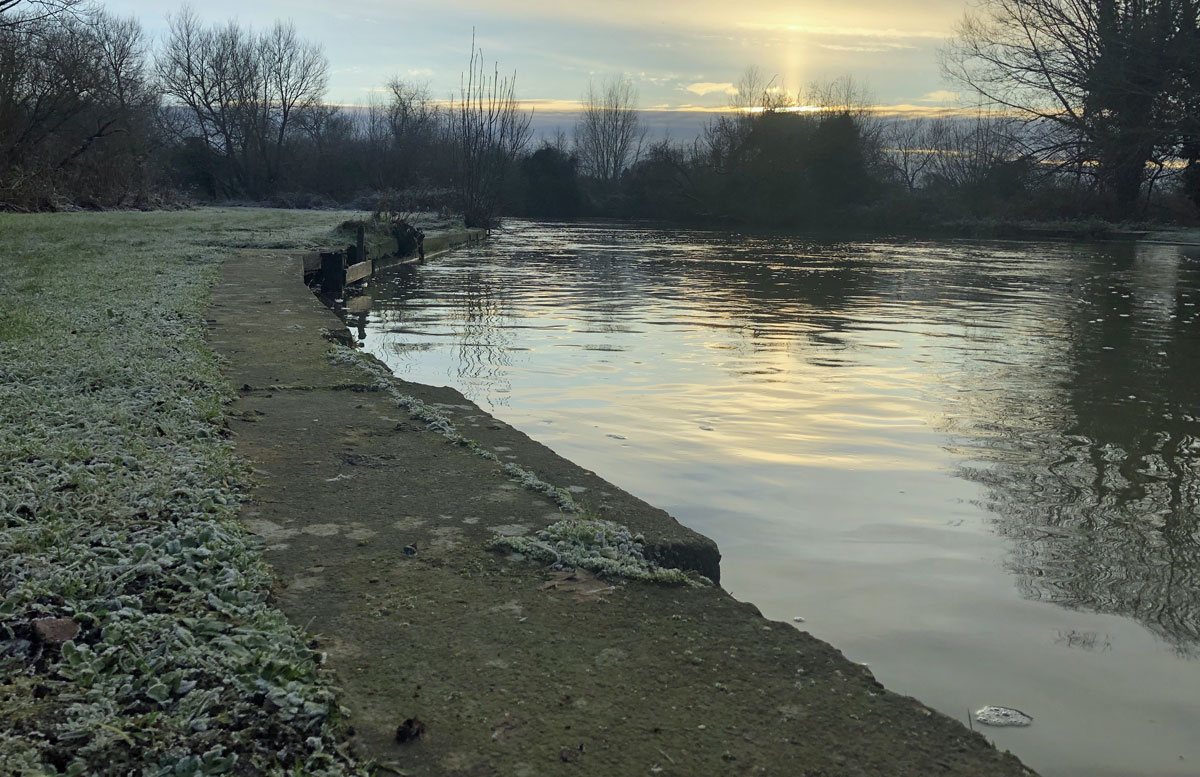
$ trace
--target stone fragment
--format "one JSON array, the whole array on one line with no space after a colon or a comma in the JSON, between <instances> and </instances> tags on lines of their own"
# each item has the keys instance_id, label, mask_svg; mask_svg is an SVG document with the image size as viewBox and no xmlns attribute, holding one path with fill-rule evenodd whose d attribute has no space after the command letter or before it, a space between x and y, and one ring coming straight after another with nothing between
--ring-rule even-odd
<instances>
[{"instance_id":1,"label":"stone fragment","mask_svg":"<svg viewBox=\"0 0 1200 777\"><path fill-rule=\"evenodd\" d=\"M80 632L80 626L72 620L57 618L42 618L33 621L33 629L39 640L49 645L60 645L73 639Z\"/></svg>"}]
</instances>

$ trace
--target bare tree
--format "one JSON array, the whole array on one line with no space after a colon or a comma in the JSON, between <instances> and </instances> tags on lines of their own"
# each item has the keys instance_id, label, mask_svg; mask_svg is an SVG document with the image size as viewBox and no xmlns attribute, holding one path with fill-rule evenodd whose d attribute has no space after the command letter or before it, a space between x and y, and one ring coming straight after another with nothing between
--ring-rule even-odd
<instances>
[{"instance_id":1,"label":"bare tree","mask_svg":"<svg viewBox=\"0 0 1200 777\"><path fill-rule=\"evenodd\" d=\"M981 110L973 118L946 122L939 135L936 150L926 173L950 188L960 191L977 191L991 183L998 171L1029 158L1020 140L1019 122L1004 114Z\"/></svg>"},{"instance_id":2,"label":"bare tree","mask_svg":"<svg viewBox=\"0 0 1200 777\"><path fill-rule=\"evenodd\" d=\"M1125 215L1135 204L1146 175L1147 163L1168 152L1175 141L1171 127L1162 120L1182 97L1180 68L1195 68L1195 57L1180 57L1180 50L1196 50L1198 0L982 0L977 10L964 17L955 39L942 55L945 74L977 92L992 105L1016 112L1029 121L1048 125L1038 150L1042 158L1095 171L1102 189L1113 196L1117 211Z\"/></svg>"},{"instance_id":3,"label":"bare tree","mask_svg":"<svg viewBox=\"0 0 1200 777\"><path fill-rule=\"evenodd\" d=\"M170 33L156 60L156 69L164 94L186 113L187 121L175 125L182 138L197 141L212 159L222 160L222 168L211 172L223 181L224 194L267 195L279 184L285 148L296 114L319 107L327 85L328 63L319 45L300 40L292 23L277 22L268 32L257 35L234 22L205 28L193 11L186 7L170 19Z\"/></svg>"},{"instance_id":4,"label":"bare tree","mask_svg":"<svg viewBox=\"0 0 1200 777\"><path fill-rule=\"evenodd\" d=\"M699 147L705 159L705 164L718 174L723 174L738 163L738 157L752 131L756 121L761 117L794 110L798 107L797 98L775 77L767 78L758 66L748 66L736 84L728 103L729 111L718 116L707 124L704 129Z\"/></svg>"},{"instance_id":5,"label":"bare tree","mask_svg":"<svg viewBox=\"0 0 1200 777\"><path fill-rule=\"evenodd\" d=\"M158 97L146 73L144 37L140 25L134 19L121 19L95 9L87 14L48 17L15 26L0 27L0 198L17 207L54 207L60 200L114 205L145 182L144 160L152 131L152 121Z\"/></svg>"},{"instance_id":6,"label":"bare tree","mask_svg":"<svg viewBox=\"0 0 1200 777\"><path fill-rule=\"evenodd\" d=\"M482 51L477 48L473 37L468 70L462 76L459 96L451 108L450 132L456 156L456 189L467 226L491 228L495 225L501 202L501 185L512 164L528 143L530 136L531 115L521 110L515 94L515 76L500 77L497 63L489 76L485 71Z\"/></svg>"},{"instance_id":7,"label":"bare tree","mask_svg":"<svg viewBox=\"0 0 1200 777\"><path fill-rule=\"evenodd\" d=\"M65 14L74 14L88 6L88 0L0 0L0 29L14 29L19 26L33 24Z\"/></svg>"},{"instance_id":8,"label":"bare tree","mask_svg":"<svg viewBox=\"0 0 1200 777\"><path fill-rule=\"evenodd\" d=\"M638 93L631 81L622 75L605 80L601 84L589 83L584 98L582 116L575 129L575 147L584 173L606 184L614 183L629 166L635 163L640 156L647 132L640 120L637 109Z\"/></svg>"},{"instance_id":9,"label":"bare tree","mask_svg":"<svg viewBox=\"0 0 1200 777\"><path fill-rule=\"evenodd\" d=\"M387 188L400 188L417 186L431 175L430 169L439 153L439 137L444 129L444 112L433 99L427 86L406 81L395 76L387 84L389 101L386 106L386 116L389 141L387 156Z\"/></svg>"},{"instance_id":10,"label":"bare tree","mask_svg":"<svg viewBox=\"0 0 1200 777\"><path fill-rule=\"evenodd\" d=\"M257 55L261 62L264 83L261 102L262 126L274 130L274 135L262 152L268 166L268 183L273 186L278 180L284 143L293 118L299 112L315 109L320 105L328 85L328 62L320 45L300 39L293 23L276 21L271 30L261 36L257 43Z\"/></svg>"},{"instance_id":11,"label":"bare tree","mask_svg":"<svg viewBox=\"0 0 1200 777\"><path fill-rule=\"evenodd\" d=\"M392 135L401 138L409 138L431 134L438 124L440 111L434 102L427 86L410 82L396 76L389 80L387 87L390 99L387 106L388 118Z\"/></svg>"},{"instance_id":12,"label":"bare tree","mask_svg":"<svg viewBox=\"0 0 1200 777\"><path fill-rule=\"evenodd\" d=\"M749 66L744 71L734 88L735 92L730 98L728 106L740 115L750 115L763 112L785 111L797 106L796 96L789 92L785 84L780 83L777 76L767 78L758 66Z\"/></svg>"},{"instance_id":13,"label":"bare tree","mask_svg":"<svg viewBox=\"0 0 1200 777\"><path fill-rule=\"evenodd\" d=\"M928 173L932 170L946 140L949 128L945 120L918 117L897 120L887 125L882 134L886 161L885 166L898 181L910 192L918 189Z\"/></svg>"}]
</instances>

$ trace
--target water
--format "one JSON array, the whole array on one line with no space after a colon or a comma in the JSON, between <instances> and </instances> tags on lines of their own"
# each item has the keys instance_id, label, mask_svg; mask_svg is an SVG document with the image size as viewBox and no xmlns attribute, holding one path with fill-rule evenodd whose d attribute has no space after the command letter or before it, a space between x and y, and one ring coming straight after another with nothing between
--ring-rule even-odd
<instances>
[{"instance_id":1,"label":"water","mask_svg":"<svg viewBox=\"0 0 1200 777\"><path fill-rule=\"evenodd\" d=\"M985 705L1014 706L1035 718L1032 727L986 730L994 741L1049 777L1200 774L1200 250L1165 246L936 242L828 243L625 226L518 224L483 247L456 253L369 287L364 297L348 301L349 319L369 349L407 380L454 386L492 413L718 541L724 555L723 583L735 595L836 645L895 691L912 695L961 720Z\"/></svg>"}]
</instances>

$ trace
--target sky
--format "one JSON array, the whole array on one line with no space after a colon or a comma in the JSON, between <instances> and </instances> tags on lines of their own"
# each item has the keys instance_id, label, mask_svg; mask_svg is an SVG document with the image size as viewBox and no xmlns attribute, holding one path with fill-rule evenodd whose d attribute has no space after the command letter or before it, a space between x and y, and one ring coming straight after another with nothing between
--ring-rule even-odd
<instances>
[{"instance_id":1,"label":"sky","mask_svg":"<svg viewBox=\"0 0 1200 777\"><path fill-rule=\"evenodd\" d=\"M202 19L220 23L234 18L244 25L262 29L280 18L293 21L302 37L321 42L331 63L329 101L347 105L364 105L393 75L427 85L437 99L453 96L470 52L472 29L486 61L516 74L518 96L534 110L543 129L562 117L565 129L589 81L624 74L637 87L640 105L660 129L695 126L728 103L733 86L749 65L791 89L850 75L882 106L902 106L913 111L954 105L957 97L938 72L937 51L967 8L969 0L782 0L602 0L289 0L207 0L191 5ZM166 16L180 7L157 0L104 0L103 5L115 14L138 16L152 37L161 38L166 32Z\"/></svg>"}]
</instances>

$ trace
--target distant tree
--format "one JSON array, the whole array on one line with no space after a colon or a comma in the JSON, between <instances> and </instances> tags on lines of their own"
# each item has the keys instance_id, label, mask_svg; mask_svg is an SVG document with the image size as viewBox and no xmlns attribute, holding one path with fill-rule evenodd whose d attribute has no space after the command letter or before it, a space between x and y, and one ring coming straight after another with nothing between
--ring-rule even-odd
<instances>
[{"instance_id":1,"label":"distant tree","mask_svg":"<svg viewBox=\"0 0 1200 777\"><path fill-rule=\"evenodd\" d=\"M301 40L292 24L277 21L269 31L257 35L234 22L205 28L192 10L186 7L170 19L168 36L156 59L156 71L164 93L186 117L172 126L183 139L194 139L207 153L201 156L218 167L208 172L221 183L222 194L262 197L272 193L280 183L287 141L297 114L315 109L322 102L328 79L328 62L319 45Z\"/></svg>"},{"instance_id":2,"label":"distant tree","mask_svg":"<svg viewBox=\"0 0 1200 777\"><path fill-rule=\"evenodd\" d=\"M707 124L702 134L701 145L707 157L707 163L714 171L721 173L737 163L736 155L746 148L746 142L752 130L762 116L793 111L799 107L795 96L774 77L768 79L758 67L750 66L743 73L735 87L728 103L729 110L719 115Z\"/></svg>"},{"instance_id":3,"label":"distant tree","mask_svg":"<svg viewBox=\"0 0 1200 777\"><path fill-rule=\"evenodd\" d=\"M388 173L390 177L387 186L391 188L412 187L419 180L432 174L432 165L438 152L437 145L444 126L443 112L434 101L427 87L394 77L387 84L389 102L386 106L389 138Z\"/></svg>"},{"instance_id":4,"label":"distant tree","mask_svg":"<svg viewBox=\"0 0 1200 777\"><path fill-rule=\"evenodd\" d=\"M625 185L628 190L628 202L625 216L677 220L693 220L706 214L698 211L702 204L695 195L690 154L687 147L675 145L664 139L649 146L625 176Z\"/></svg>"},{"instance_id":5,"label":"distant tree","mask_svg":"<svg viewBox=\"0 0 1200 777\"><path fill-rule=\"evenodd\" d=\"M65 14L69 14L84 9L90 0L0 0L0 29L12 29L18 26L32 24Z\"/></svg>"},{"instance_id":6,"label":"distant tree","mask_svg":"<svg viewBox=\"0 0 1200 777\"><path fill-rule=\"evenodd\" d=\"M1179 146L1178 157L1187 163L1182 175L1183 190L1196 206L1200 208L1200 27L1193 16L1184 21L1185 30L1180 35L1173 54L1173 72L1175 77L1169 89L1168 120L1176 136Z\"/></svg>"},{"instance_id":7,"label":"distant tree","mask_svg":"<svg viewBox=\"0 0 1200 777\"><path fill-rule=\"evenodd\" d=\"M945 120L916 117L896 120L887 125L882 135L885 157L885 164L894 179L910 192L916 191L932 168L946 137L948 129Z\"/></svg>"},{"instance_id":8,"label":"distant tree","mask_svg":"<svg viewBox=\"0 0 1200 777\"><path fill-rule=\"evenodd\" d=\"M943 57L943 71L993 104L1014 111L1030 121L1052 125L1041 133L1038 151L1043 158L1094 172L1100 188L1112 197L1116 213L1127 215L1136 205L1150 162L1178 152L1180 119L1177 108L1194 102L1189 82L1198 62L1186 52L1196 50L1198 0L982 0L977 10L967 14Z\"/></svg>"},{"instance_id":9,"label":"distant tree","mask_svg":"<svg viewBox=\"0 0 1200 777\"><path fill-rule=\"evenodd\" d=\"M727 112L709 123L697 151L693 175L688 175L690 193L711 214L730 219L790 226L829 224L838 219L849 219L851 207L867 202L875 194L883 160L879 139L880 127L865 105L870 101L853 81L846 79L812 86L805 95L795 95L751 67L743 76Z\"/></svg>"},{"instance_id":10,"label":"distant tree","mask_svg":"<svg viewBox=\"0 0 1200 777\"><path fill-rule=\"evenodd\" d=\"M838 204L861 203L874 196L877 180L882 177L885 164L882 140L884 125L870 107L875 101L867 88L849 75L809 85L805 100L807 107L816 108L817 128L813 138L812 163L812 179L816 186L824 190L830 202Z\"/></svg>"},{"instance_id":11,"label":"distant tree","mask_svg":"<svg viewBox=\"0 0 1200 777\"><path fill-rule=\"evenodd\" d=\"M51 16L0 29L0 199L11 206L41 208L69 202L98 205L116 204L143 191L146 181L145 159L153 142L154 114L158 99L146 71L144 39L140 25L134 19L122 19L97 9L85 15Z\"/></svg>"},{"instance_id":12,"label":"distant tree","mask_svg":"<svg viewBox=\"0 0 1200 777\"><path fill-rule=\"evenodd\" d=\"M515 91L515 76L501 77L496 64L490 75L485 72L482 50L477 49L473 38L468 69L462 76L459 96L451 107L449 122L449 133L455 156L455 189L467 226L490 228L496 225L502 202L503 185L516 159L529 141L531 115L521 110Z\"/></svg>"},{"instance_id":13,"label":"distant tree","mask_svg":"<svg viewBox=\"0 0 1200 777\"><path fill-rule=\"evenodd\" d=\"M559 146L545 141L540 148L522 160L520 165L524 187L524 215L537 217L568 218L580 215L581 197L576 159Z\"/></svg>"},{"instance_id":14,"label":"distant tree","mask_svg":"<svg viewBox=\"0 0 1200 777\"><path fill-rule=\"evenodd\" d=\"M931 163L925 173L926 188L939 197L946 211L960 215L997 216L1022 209L1023 199L1035 181L1036 158L1028 153L1018 130L1021 122L1003 114L981 111L971 118L962 118L945 122Z\"/></svg>"},{"instance_id":15,"label":"distant tree","mask_svg":"<svg viewBox=\"0 0 1200 777\"><path fill-rule=\"evenodd\" d=\"M638 93L631 81L622 75L605 80L599 84L589 82L584 98L581 118L575 128L575 147L583 173L605 184L614 183L630 165L637 161L646 137L646 130L642 125L637 109Z\"/></svg>"},{"instance_id":16,"label":"distant tree","mask_svg":"<svg viewBox=\"0 0 1200 777\"><path fill-rule=\"evenodd\" d=\"M730 96L729 105L737 115L752 115L762 112L781 112L797 107L797 96L788 91L786 85L779 83L777 75L768 79L758 66L749 66L743 72L734 88L734 94Z\"/></svg>"}]
</instances>

